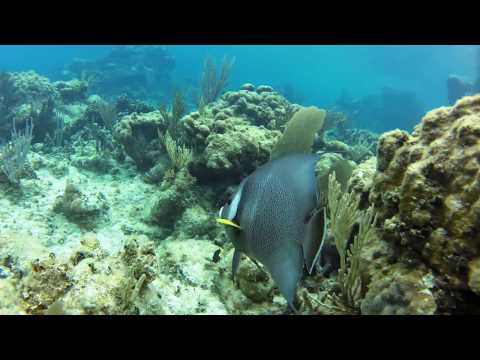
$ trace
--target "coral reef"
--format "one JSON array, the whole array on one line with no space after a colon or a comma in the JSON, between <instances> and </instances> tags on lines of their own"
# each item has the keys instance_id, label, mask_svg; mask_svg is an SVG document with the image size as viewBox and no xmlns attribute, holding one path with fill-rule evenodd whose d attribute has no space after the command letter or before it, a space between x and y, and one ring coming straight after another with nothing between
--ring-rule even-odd
<instances>
[{"instance_id":1,"label":"coral reef","mask_svg":"<svg viewBox=\"0 0 480 360\"><path fill-rule=\"evenodd\" d=\"M281 95L276 92L270 86L261 85L256 88L253 85L249 84L243 86L243 90L237 91L230 91L224 94L210 109L211 115L217 120L222 120L229 117L238 117L258 126L264 126L270 129L281 129L299 108L299 107L291 104Z\"/></svg>"},{"instance_id":2,"label":"coral reef","mask_svg":"<svg viewBox=\"0 0 480 360\"><path fill-rule=\"evenodd\" d=\"M377 157L372 157L367 160L363 162L356 166L351 175L348 185L348 189L356 193L360 200L359 205L359 209L364 209L368 207L369 203L369 197L371 189L373 185L373 179L376 171L377 165Z\"/></svg>"},{"instance_id":3,"label":"coral reef","mask_svg":"<svg viewBox=\"0 0 480 360\"><path fill-rule=\"evenodd\" d=\"M122 118L114 127L114 137L123 147L126 153L132 158L139 169L145 171L151 169L162 155L162 145L157 132L158 129L163 129L163 118L159 111L141 114L133 113Z\"/></svg>"},{"instance_id":4,"label":"coral reef","mask_svg":"<svg viewBox=\"0 0 480 360\"><path fill-rule=\"evenodd\" d=\"M16 93L22 103L40 103L52 98L57 99L60 94L54 84L51 83L48 78L42 76L33 71L26 72L11 73L11 78L16 89Z\"/></svg>"},{"instance_id":5,"label":"coral reef","mask_svg":"<svg viewBox=\"0 0 480 360\"><path fill-rule=\"evenodd\" d=\"M33 72L0 74L0 138L14 142L21 135L32 139L28 151L19 150L23 166L12 178L21 179L21 187L10 186L3 171L0 189L0 314L284 314L287 304L267 272L245 256L241 261L234 284L231 271L233 248L223 228L214 222L220 206L231 197L240 181L269 160L288 122L301 109L267 85L244 84L238 91L223 92L229 77L211 71L205 74L204 98L192 113L179 92L168 106L155 107L145 102L154 89L166 105L173 61L160 47L120 47L98 62L77 62L69 68L79 79L52 82ZM327 206L330 223L321 258L311 275L304 278L297 292L300 314L431 314L476 313L480 312L479 166L480 96L463 98L453 106L430 111L411 134L398 129L382 135L349 126L373 122L379 131L383 130L385 118L405 124L406 118L416 121L420 106L412 94L386 89L382 94L358 101L345 99L325 115L322 128L316 134L313 149L319 158L315 168L322 204ZM328 202L329 178L334 173L340 184L335 187L337 203ZM1 147L3 165L12 147ZM159 78L165 80L161 89L151 87ZM288 87L283 90L292 99L296 98ZM371 227L375 223L372 205L378 218L374 232ZM335 205L344 211L344 217L334 211ZM89 90L102 94L88 96Z\"/></svg>"},{"instance_id":6,"label":"coral reef","mask_svg":"<svg viewBox=\"0 0 480 360\"><path fill-rule=\"evenodd\" d=\"M152 221L160 226L173 229L176 220L180 218L185 209L191 205L196 203L197 199L196 195L191 188L195 183L195 179L184 169L175 176L175 177L171 183L168 178L162 183L161 190L152 200L152 205L147 207L149 210L149 216Z\"/></svg>"},{"instance_id":7,"label":"coral reef","mask_svg":"<svg viewBox=\"0 0 480 360\"><path fill-rule=\"evenodd\" d=\"M280 130L299 108L291 104L269 86L260 86L256 88L251 84L244 84L240 91L231 91L226 93L216 101L203 107L198 111L190 113L181 119L181 138L184 143L191 144L194 151L194 157L189 167L190 171L201 183L222 181L226 186L237 183L256 168L267 161L274 146L280 137Z\"/></svg>"},{"instance_id":8,"label":"coral reef","mask_svg":"<svg viewBox=\"0 0 480 360\"><path fill-rule=\"evenodd\" d=\"M69 103L78 102L86 100L88 87L88 83L77 79L74 79L69 81L59 81L52 83L55 87L59 94L61 101L66 104Z\"/></svg>"},{"instance_id":9,"label":"coral reef","mask_svg":"<svg viewBox=\"0 0 480 360\"><path fill-rule=\"evenodd\" d=\"M117 46L103 58L93 61L78 59L66 67L64 75L77 78L87 82L91 91L107 98L113 98L125 94L136 99L149 100L152 94L163 92L165 96L171 87L171 73L175 67L175 60L163 46ZM159 98L153 99L158 103Z\"/></svg>"},{"instance_id":10,"label":"coral reef","mask_svg":"<svg viewBox=\"0 0 480 360\"><path fill-rule=\"evenodd\" d=\"M206 146L202 153L195 157L190 167L191 173L201 181L213 181L218 180L229 181L232 183L237 183L256 168L267 161L274 146L280 137L280 132L254 126L241 119L232 117L222 120L218 120L214 122L212 129L206 140Z\"/></svg>"},{"instance_id":11,"label":"coral reef","mask_svg":"<svg viewBox=\"0 0 480 360\"><path fill-rule=\"evenodd\" d=\"M402 273L400 269L396 271L389 271L385 270L377 273L378 275L372 279L369 286L369 290L361 304L361 313L367 315L429 315L434 314L437 309L435 298L432 292L433 284L433 277L431 274L421 270L416 270Z\"/></svg>"},{"instance_id":12,"label":"coral reef","mask_svg":"<svg viewBox=\"0 0 480 360\"><path fill-rule=\"evenodd\" d=\"M2 73L0 81L0 116L0 137L9 138L13 126L12 123L19 128L25 127L26 123L32 121L34 126L34 137L38 139L39 135L43 139L44 134L51 126L52 122L54 102L60 97L56 89L47 78L40 76L31 70L30 72L10 73Z\"/></svg>"},{"instance_id":13,"label":"coral reef","mask_svg":"<svg viewBox=\"0 0 480 360\"><path fill-rule=\"evenodd\" d=\"M382 135L379 142L377 171L369 199L374 203L379 215L379 224L383 238L401 248L411 250L411 256L417 257L435 272L436 284L441 288L451 291L464 292L469 289L476 291L476 280L469 281L469 266L471 270L470 277L475 279L475 266L480 254L480 241L478 229L480 222L478 207L479 199L479 180L480 96L462 98L453 107L437 109L427 113L411 135L398 130Z\"/></svg>"}]
</instances>

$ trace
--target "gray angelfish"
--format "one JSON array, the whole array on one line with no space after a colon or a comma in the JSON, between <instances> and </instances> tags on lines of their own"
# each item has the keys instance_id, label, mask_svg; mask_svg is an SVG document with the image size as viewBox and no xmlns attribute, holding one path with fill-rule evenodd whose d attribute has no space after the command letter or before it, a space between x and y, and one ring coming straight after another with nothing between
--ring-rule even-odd
<instances>
[{"instance_id":1,"label":"gray angelfish","mask_svg":"<svg viewBox=\"0 0 480 360\"><path fill-rule=\"evenodd\" d=\"M316 132L322 128L325 117L325 111L312 107L299 110L289 122L283 136L272 153L271 160L256 170L242 181L230 202L221 208L219 222L228 225L227 232L235 248L232 264L232 277L234 278L242 253L259 262L267 269L292 309L296 310L294 303L297 287L305 268L310 274L319 257L326 234L326 214L324 208L318 208L319 203L315 173L315 166L319 156L311 155L311 148Z\"/></svg>"}]
</instances>

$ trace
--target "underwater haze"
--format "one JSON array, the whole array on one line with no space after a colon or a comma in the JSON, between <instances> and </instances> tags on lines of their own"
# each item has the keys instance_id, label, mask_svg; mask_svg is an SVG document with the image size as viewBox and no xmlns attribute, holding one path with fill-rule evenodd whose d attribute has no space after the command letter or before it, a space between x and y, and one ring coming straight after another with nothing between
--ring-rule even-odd
<instances>
[{"instance_id":1,"label":"underwater haze","mask_svg":"<svg viewBox=\"0 0 480 360\"><path fill-rule=\"evenodd\" d=\"M172 315L279 315L283 314L326 315L480 314L480 47L472 45L121 45L0 45L0 314L77 315Z\"/></svg>"},{"instance_id":2,"label":"underwater haze","mask_svg":"<svg viewBox=\"0 0 480 360\"><path fill-rule=\"evenodd\" d=\"M428 46L414 45L333 45L329 46L313 45L265 46L257 45L189 46L183 45L166 47L175 59L176 65L172 76L178 87L196 81L201 73L204 59L208 56L221 60L225 56L235 57L235 69L231 77L230 86L233 90L246 82L271 85L275 88L286 87L291 90L294 100L301 99L304 104L331 107L345 94L358 99L380 94L386 89L391 89L397 92L407 93L413 97L416 103L411 105L412 114L420 114L429 109L446 104L448 98L446 82L450 74L474 79L478 71L478 57L475 46L445 45L432 45ZM106 55L115 46L0 46L0 69L8 71L19 71L34 70L54 80L61 78L61 70L75 58L94 60ZM415 123L415 119L398 119L394 117L391 128L398 127L410 130ZM387 124L380 130L387 130Z\"/></svg>"}]
</instances>

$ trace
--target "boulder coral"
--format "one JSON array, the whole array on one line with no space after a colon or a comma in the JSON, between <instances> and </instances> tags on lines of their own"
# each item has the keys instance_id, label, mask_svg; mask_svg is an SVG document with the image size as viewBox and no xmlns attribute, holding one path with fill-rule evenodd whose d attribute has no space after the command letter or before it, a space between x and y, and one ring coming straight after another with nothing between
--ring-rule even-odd
<instances>
[{"instance_id":1,"label":"boulder coral","mask_svg":"<svg viewBox=\"0 0 480 360\"><path fill-rule=\"evenodd\" d=\"M462 98L452 107L442 107L427 113L411 135L403 131L397 130L383 134L379 141L377 171L370 197L379 215L379 223L382 237L400 248L412 250L426 265L435 270L437 283L441 288L461 291L470 290L478 292L478 261L480 254L480 95Z\"/></svg>"},{"instance_id":2,"label":"boulder coral","mask_svg":"<svg viewBox=\"0 0 480 360\"><path fill-rule=\"evenodd\" d=\"M215 121L212 127L211 132L206 139L207 145L202 153L196 157L190 167L192 174L200 180L212 181L212 179L230 179L234 181L238 181L253 171L260 165L268 161L271 151L282 134L278 131L274 131L250 125L249 123L241 119L233 117Z\"/></svg>"},{"instance_id":3,"label":"boulder coral","mask_svg":"<svg viewBox=\"0 0 480 360\"><path fill-rule=\"evenodd\" d=\"M53 84L58 92L61 99L64 104L75 102L82 101L86 100L86 95L88 88L88 83L84 81L75 79L68 81L58 81L53 83Z\"/></svg>"},{"instance_id":4,"label":"boulder coral","mask_svg":"<svg viewBox=\"0 0 480 360\"><path fill-rule=\"evenodd\" d=\"M163 129L163 119L159 111L139 114L135 113L125 116L115 125L113 134L116 141L123 145L125 151L134 161L139 170L146 171L152 168L160 157L163 151L160 139L158 137L157 129Z\"/></svg>"},{"instance_id":5,"label":"boulder coral","mask_svg":"<svg viewBox=\"0 0 480 360\"><path fill-rule=\"evenodd\" d=\"M21 98L22 103L42 102L51 98L58 99L60 94L55 86L50 82L48 78L42 76L33 71L29 71L27 72L20 72L11 74L14 85L17 91L17 95Z\"/></svg>"},{"instance_id":6,"label":"boulder coral","mask_svg":"<svg viewBox=\"0 0 480 360\"><path fill-rule=\"evenodd\" d=\"M292 115L299 109L299 106L290 104L283 96L276 92L269 86L261 85L256 88L251 84L244 84L241 91L231 91L224 94L216 103L212 105L210 110L215 119L224 119L232 116L239 117L257 126L264 126L271 129L278 129L287 122Z\"/></svg>"},{"instance_id":7,"label":"boulder coral","mask_svg":"<svg viewBox=\"0 0 480 360\"><path fill-rule=\"evenodd\" d=\"M53 114L54 106L59 100L59 93L53 84L45 77L39 75L32 71L27 72L9 73L3 73L0 82L0 91L2 95L0 99L0 137L9 138L11 134L12 126L12 122L15 122L17 128L24 128L26 121L32 121L34 125L34 138L43 140L45 133L52 130L55 126L55 120Z\"/></svg>"}]
</instances>

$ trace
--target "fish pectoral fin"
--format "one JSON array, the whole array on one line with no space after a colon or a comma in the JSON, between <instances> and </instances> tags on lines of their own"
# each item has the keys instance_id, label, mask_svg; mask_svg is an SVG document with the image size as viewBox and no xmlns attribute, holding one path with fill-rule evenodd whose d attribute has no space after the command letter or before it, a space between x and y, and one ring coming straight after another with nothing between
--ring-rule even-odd
<instances>
[{"instance_id":1,"label":"fish pectoral fin","mask_svg":"<svg viewBox=\"0 0 480 360\"><path fill-rule=\"evenodd\" d=\"M321 251L327 235L327 228L326 209L322 208L312 215L307 224L307 228L305 236L302 243L303 254L306 267L309 274L311 274L314 266L320 257Z\"/></svg>"}]
</instances>

